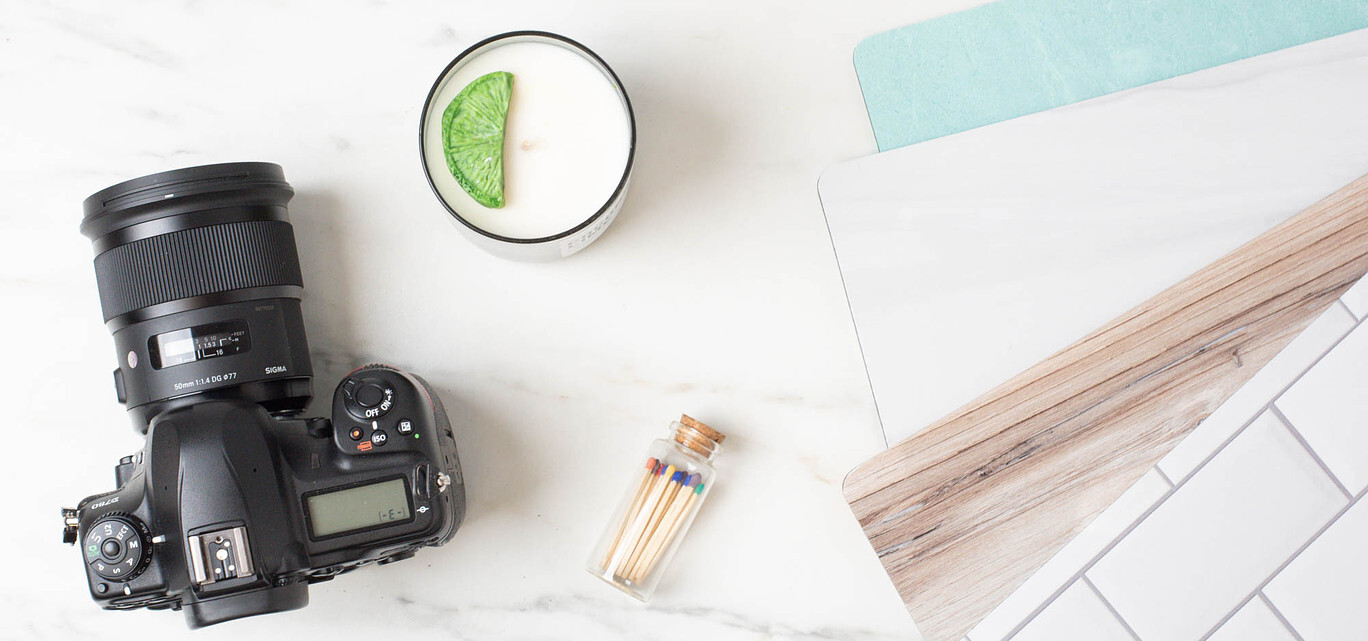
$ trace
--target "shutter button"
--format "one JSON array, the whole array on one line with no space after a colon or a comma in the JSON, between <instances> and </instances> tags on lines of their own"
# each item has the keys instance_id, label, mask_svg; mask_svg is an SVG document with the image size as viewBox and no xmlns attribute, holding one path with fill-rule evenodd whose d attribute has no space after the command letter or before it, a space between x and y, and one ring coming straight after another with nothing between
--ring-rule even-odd
<instances>
[{"instance_id":1,"label":"shutter button","mask_svg":"<svg viewBox=\"0 0 1368 641\"><path fill-rule=\"evenodd\" d=\"M384 390L377 385L368 383L359 387L355 394L355 398L360 405L366 408L372 408L381 404L385 397Z\"/></svg>"},{"instance_id":2,"label":"shutter button","mask_svg":"<svg viewBox=\"0 0 1368 641\"><path fill-rule=\"evenodd\" d=\"M369 378L357 381L350 378L342 387L344 405L349 414L357 418L369 422L381 417L393 409L395 391L392 386L377 378Z\"/></svg>"}]
</instances>

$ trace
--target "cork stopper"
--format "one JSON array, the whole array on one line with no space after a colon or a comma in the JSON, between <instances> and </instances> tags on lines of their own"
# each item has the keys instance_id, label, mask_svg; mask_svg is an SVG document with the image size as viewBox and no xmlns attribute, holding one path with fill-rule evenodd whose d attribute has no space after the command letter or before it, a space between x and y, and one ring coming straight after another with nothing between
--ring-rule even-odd
<instances>
[{"instance_id":1,"label":"cork stopper","mask_svg":"<svg viewBox=\"0 0 1368 641\"><path fill-rule=\"evenodd\" d=\"M703 423L686 415L682 415L674 435L675 442L688 448L705 457L711 458L717 451L719 445L726 439L725 435Z\"/></svg>"}]
</instances>

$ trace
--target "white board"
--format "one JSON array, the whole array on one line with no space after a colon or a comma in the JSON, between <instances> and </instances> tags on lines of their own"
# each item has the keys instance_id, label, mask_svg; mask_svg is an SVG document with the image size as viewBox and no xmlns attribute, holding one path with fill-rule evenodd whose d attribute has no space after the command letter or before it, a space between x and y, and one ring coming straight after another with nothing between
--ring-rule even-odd
<instances>
[{"instance_id":1,"label":"white board","mask_svg":"<svg viewBox=\"0 0 1368 641\"><path fill-rule=\"evenodd\" d=\"M821 176L819 190L888 443L899 441L1195 271L1368 170L1368 29L838 165Z\"/></svg>"}]
</instances>

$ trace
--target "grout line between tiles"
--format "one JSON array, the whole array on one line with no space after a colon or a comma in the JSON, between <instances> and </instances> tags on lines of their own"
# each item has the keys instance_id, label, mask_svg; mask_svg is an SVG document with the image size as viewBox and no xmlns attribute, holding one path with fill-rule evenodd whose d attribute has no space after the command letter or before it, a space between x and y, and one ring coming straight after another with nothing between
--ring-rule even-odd
<instances>
[{"instance_id":1,"label":"grout line between tiles","mask_svg":"<svg viewBox=\"0 0 1368 641\"><path fill-rule=\"evenodd\" d=\"M1112 615L1131 637L1135 641L1141 641L1139 636L1125 619L1106 597L1102 594L1088 577L1085 575L1079 578L1098 598Z\"/></svg>"},{"instance_id":2,"label":"grout line between tiles","mask_svg":"<svg viewBox=\"0 0 1368 641\"><path fill-rule=\"evenodd\" d=\"M1361 321L1358 316L1346 302L1341 298L1336 300L1342 308L1356 321Z\"/></svg>"},{"instance_id":3,"label":"grout line between tiles","mask_svg":"<svg viewBox=\"0 0 1368 641\"><path fill-rule=\"evenodd\" d=\"M1113 539L1061 587L1055 591L1003 637L1002 641L1010 641L1077 580L1083 577L1107 554L1154 512L1244 432L1265 412L1274 407L1274 402L1279 399L1307 373L1316 366L1360 326L1364 325L1364 321L1357 321L1354 326L1345 332L1326 348L1294 378L1274 395L1272 399L1219 445L1189 472L1175 483L1166 494L1157 500ZM1160 470L1158 463L1153 469Z\"/></svg>"},{"instance_id":4,"label":"grout line between tiles","mask_svg":"<svg viewBox=\"0 0 1368 641\"><path fill-rule=\"evenodd\" d=\"M1275 402L1269 406L1268 411L1272 412L1287 429L1289 433L1293 436L1327 476L1343 494L1346 498L1352 500L1354 495L1340 480L1308 442L1303 435L1277 406Z\"/></svg>"},{"instance_id":5,"label":"grout line between tiles","mask_svg":"<svg viewBox=\"0 0 1368 641\"><path fill-rule=\"evenodd\" d=\"M1236 439L1266 411L1267 405L1256 413L1196 466L1193 471L1181 479L1163 496L1156 501L1117 535L1073 576L1067 583L1052 594L1004 637L1002 641L1009 641L1014 637L1077 580L1085 576L1097 563L1193 477L1232 442Z\"/></svg>"},{"instance_id":6,"label":"grout line between tiles","mask_svg":"<svg viewBox=\"0 0 1368 641\"><path fill-rule=\"evenodd\" d=\"M1272 602L1262 590L1259 590L1258 596L1264 604L1275 616L1281 623L1288 633L1297 641L1305 641L1303 637Z\"/></svg>"},{"instance_id":7,"label":"grout line between tiles","mask_svg":"<svg viewBox=\"0 0 1368 641\"><path fill-rule=\"evenodd\" d=\"M1184 484L1201 470L1265 412L1273 408L1276 401L1280 399L1308 373L1318 365L1330 353L1340 346L1362 323L1357 322L1323 350L1312 362L1308 364L1290 381L1272 396L1268 403L1262 407L1243 425L1174 485L1175 489ZM1160 502L1167 500L1166 496L1161 498Z\"/></svg>"},{"instance_id":8,"label":"grout line between tiles","mask_svg":"<svg viewBox=\"0 0 1368 641\"><path fill-rule=\"evenodd\" d=\"M1251 594L1242 600L1198 641L1205 641L1214 634L1240 610L1248 604L1255 596L1260 595L1270 582L1298 558L1331 527L1336 523L1368 493L1367 488L1353 498L1325 523L1282 563L1264 580L1257 586Z\"/></svg>"},{"instance_id":9,"label":"grout line between tiles","mask_svg":"<svg viewBox=\"0 0 1368 641\"><path fill-rule=\"evenodd\" d=\"M1166 495L1158 500L1114 538L1081 569L1022 620L1001 641L1010 641L1045 609L1061 596L1065 591L1081 578L1107 553L1132 531L1173 493L1175 489L1170 489Z\"/></svg>"}]
</instances>

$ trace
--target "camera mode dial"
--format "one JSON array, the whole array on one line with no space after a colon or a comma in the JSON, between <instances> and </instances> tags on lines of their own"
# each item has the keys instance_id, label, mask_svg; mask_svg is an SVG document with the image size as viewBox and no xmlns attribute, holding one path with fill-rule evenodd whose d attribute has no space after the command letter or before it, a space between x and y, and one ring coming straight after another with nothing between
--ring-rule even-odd
<instances>
[{"instance_id":1,"label":"camera mode dial","mask_svg":"<svg viewBox=\"0 0 1368 641\"><path fill-rule=\"evenodd\" d=\"M125 514L111 514L101 518L91 525L82 543L84 555L92 571L103 579L114 581L128 581L145 570L151 559L149 547L151 538L147 527L138 518Z\"/></svg>"},{"instance_id":2,"label":"camera mode dial","mask_svg":"<svg viewBox=\"0 0 1368 641\"><path fill-rule=\"evenodd\" d=\"M394 407L394 386L380 378L372 377L359 378L349 377L341 386L347 411L355 417L364 420L375 420L387 414Z\"/></svg>"}]
</instances>

